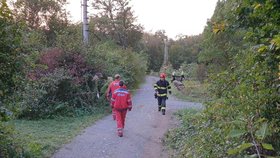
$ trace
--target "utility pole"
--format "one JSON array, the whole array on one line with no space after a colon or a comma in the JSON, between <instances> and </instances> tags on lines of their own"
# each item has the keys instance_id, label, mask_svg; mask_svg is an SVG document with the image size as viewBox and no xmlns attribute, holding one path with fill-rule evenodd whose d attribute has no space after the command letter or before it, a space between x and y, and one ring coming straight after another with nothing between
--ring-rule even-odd
<instances>
[{"instance_id":1,"label":"utility pole","mask_svg":"<svg viewBox=\"0 0 280 158\"><path fill-rule=\"evenodd\" d=\"M87 12L88 14L87 7L88 7L87 2L89 0L83 0L82 6L83 10L83 41L85 45L87 45L89 40L89 28L88 19Z\"/></svg>"},{"instance_id":2,"label":"utility pole","mask_svg":"<svg viewBox=\"0 0 280 158\"><path fill-rule=\"evenodd\" d=\"M168 39L164 39L164 60L163 65L166 66L168 65Z\"/></svg>"}]
</instances>

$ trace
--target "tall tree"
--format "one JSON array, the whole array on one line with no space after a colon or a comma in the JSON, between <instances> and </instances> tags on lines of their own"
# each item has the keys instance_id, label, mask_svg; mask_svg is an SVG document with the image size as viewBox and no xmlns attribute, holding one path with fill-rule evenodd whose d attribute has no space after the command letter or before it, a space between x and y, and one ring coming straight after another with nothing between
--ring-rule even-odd
<instances>
[{"instance_id":1,"label":"tall tree","mask_svg":"<svg viewBox=\"0 0 280 158\"><path fill-rule=\"evenodd\" d=\"M266 90L267 100L259 102L262 112L263 116L272 121L272 120L276 122L279 129L280 127L279 102L280 69L280 32L279 34L280 26L280 0L272 0L254 1L244 0L241 4L237 9L236 13L237 13L236 19L238 20L239 27L248 30L247 34L246 39L254 43L253 50L255 50L253 55L254 59L253 62L254 64L251 69L250 73L256 76L253 83L257 92ZM278 147L279 155L280 155L280 137L279 133L274 135L276 135L279 140L273 144ZM255 69L260 67L261 72L255 72ZM261 87L262 84L265 87Z\"/></svg>"},{"instance_id":2,"label":"tall tree","mask_svg":"<svg viewBox=\"0 0 280 158\"><path fill-rule=\"evenodd\" d=\"M280 0L219 0L214 14L203 33L203 49L199 56L200 61L207 64L209 70L214 70L209 76L210 85L209 89L214 96L213 101L206 103L206 110L195 119L190 119L196 125L191 125L192 129L183 133L191 133L193 137L184 141L182 152L182 157L194 156L201 157L280 157L280 126L279 103L280 97L279 93L280 77L279 73L280 51ZM191 145L194 143L198 144L195 146Z\"/></svg>"},{"instance_id":3,"label":"tall tree","mask_svg":"<svg viewBox=\"0 0 280 158\"><path fill-rule=\"evenodd\" d=\"M50 28L49 23L54 17L62 19L67 19L65 13L67 12L62 7L66 4L66 0L17 0L14 4L14 10L18 16L18 18L25 20L28 26L33 29L37 29L41 27L48 29Z\"/></svg>"},{"instance_id":4,"label":"tall tree","mask_svg":"<svg viewBox=\"0 0 280 158\"><path fill-rule=\"evenodd\" d=\"M94 34L100 39L107 39L114 40L116 43L124 48L131 47L135 47L142 37L142 33L143 29L141 25L136 23L136 18L133 14L132 8L129 5L130 0L94 0L93 6L97 13L93 18L95 26L95 30Z\"/></svg>"},{"instance_id":5,"label":"tall tree","mask_svg":"<svg viewBox=\"0 0 280 158\"><path fill-rule=\"evenodd\" d=\"M195 36L183 36L181 37L177 40L172 43L170 47L170 61L173 67L173 68L178 69L183 63L188 64L192 63L197 62L197 57L201 49L200 42L201 44L202 39L202 35L199 35Z\"/></svg>"},{"instance_id":6,"label":"tall tree","mask_svg":"<svg viewBox=\"0 0 280 158\"><path fill-rule=\"evenodd\" d=\"M222 69L218 74L212 73L210 77L212 93L222 101L221 103L218 99L216 104L209 106L209 109L218 105L220 110L215 110L215 118L222 116L222 120L233 121L231 124L231 131L241 130L243 131L238 137L239 139L234 140L238 146L231 150L228 150L228 154L235 155L241 154L243 158L247 154L259 157L280 156L280 138L279 131L280 127L279 104L279 88L280 36L279 32L280 26L280 1L276 0L228 0L226 1L219 1L213 18L208 26L204 37L207 42L206 48L211 48L210 51L204 51L202 55L204 60ZM226 132L230 126L218 127ZM245 124L234 123L235 120L243 120ZM242 149L241 146L248 146ZM261 138L258 133L262 133ZM226 106L220 106L221 104ZM263 130L263 132L258 131Z\"/></svg>"},{"instance_id":7,"label":"tall tree","mask_svg":"<svg viewBox=\"0 0 280 158\"><path fill-rule=\"evenodd\" d=\"M145 52L148 54L149 60L149 64L148 69L151 70L155 71L159 71L163 64L164 56L164 40L168 38L167 37L164 30L158 30L153 34L149 33L145 33L143 37L142 44L143 42Z\"/></svg>"},{"instance_id":8,"label":"tall tree","mask_svg":"<svg viewBox=\"0 0 280 158\"><path fill-rule=\"evenodd\" d=\"M54 44L56 36L56 32L58 32L67 26L69 22L68 23L67 14L68 14L64 8L68 1L64 0L17 0L14 4L14 11L17 16L17 18L25 22L30 30L39 30L43 31L45 35L48 42L48 45L51 46Z\"/></svg>"},{"instance_id":9,"label":"tall tree","mask_svg":"<svg viewBox=\"0 0 280 158\"><path fill-rule=\"evenodd\" d=\"M19 76L20 76L22 60L20 60L20 53L19 55L21 36L21 29L14 21L11 11L8 7L6 0L2 0L0 3L0 95L1 101L7 94L11 94L19 81Z\"/></svg>"},{"instance_id":10,"label":"tall tree","mask_svg":"<svg viewBox=\"0 0 280 158\"><path fill-rule=\"evenodd\" d=\"M199 62L205 63L212 71L219 72L223 70L228 67L232 58L238 51L238 49L242 47L243 43L244 31L241 29L237 29L234 23L234 12L231 11L236 8L238 4L237 0L231 0L229 1L218 1L214 14L210 20L208 21L204 31L202 35L203 37L202 50L199 55Z\"/></svg>"}]
</instances>

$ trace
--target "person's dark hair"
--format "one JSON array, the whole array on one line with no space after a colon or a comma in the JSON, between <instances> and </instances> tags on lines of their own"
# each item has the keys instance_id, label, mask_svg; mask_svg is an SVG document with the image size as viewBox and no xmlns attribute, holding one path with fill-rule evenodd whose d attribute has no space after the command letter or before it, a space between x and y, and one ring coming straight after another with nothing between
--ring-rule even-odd
<instances>
[{"instance_id":1,"label":"person's dark hair","mask_svg":"<svg viewBox=\"0 0 280 158\"><path fill-rule=\"evenodd\" d=\"M120 85L121 87L124 85L124 81L121 80L119 83L119 87Z\"/></svg>"}]
</instances>

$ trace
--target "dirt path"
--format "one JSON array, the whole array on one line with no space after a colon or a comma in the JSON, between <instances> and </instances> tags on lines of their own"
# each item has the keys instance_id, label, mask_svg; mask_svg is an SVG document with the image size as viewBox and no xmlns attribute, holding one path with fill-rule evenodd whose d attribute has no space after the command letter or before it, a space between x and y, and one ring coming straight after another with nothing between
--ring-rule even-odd
<instances>
[{"instance_id":1,"label":"dirt path","mask_svg":"<svg viewBox=\"0 0 280 158\"><path fill-rule=\"evenodd\" d=\"M168 131L176 122L174 116L171 114L179 109L186 108L202 108L201 104L197 103L187 102L180 101L173 97L169 97L167 101L167 110L166 115L161 115L161 113L157 111L157 101L153 96L153 85L158 78L152 77L146 77L146 81L133 96L133 110L127 114L126 126L124 130L124 137L121 138L116 135L116 123L113 121L111 116L108 116L92 125L93 126L87 128L70 143L66 145L54 154L52 158L167 158L168 156L162 145L161 141L164 136L164 133Z\"/></svg>"}]
</instances>

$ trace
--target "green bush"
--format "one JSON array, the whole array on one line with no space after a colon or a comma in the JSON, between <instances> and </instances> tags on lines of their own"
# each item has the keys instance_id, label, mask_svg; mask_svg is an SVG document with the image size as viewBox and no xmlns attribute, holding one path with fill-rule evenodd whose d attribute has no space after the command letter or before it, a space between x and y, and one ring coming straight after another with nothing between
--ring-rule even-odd
<instances>
[{"instance_id":1,"label":"green bush","mask_svg":"<svg viewBox=\"0 0 280 158\"><path fill-rule=\"evenodd\" d=\"M66 74L65 70L61 69L54 72L54 73L35 81L31 81L27 83L23 92L22 93L22 101L20 105L21 112L19 117L32 118L40 118L52 115L59 112L59 111L67 113L67 112L72 110L71 107L67 107L67 101L63 103L63 96L68 96L70 99L72 91L68 91L72 88L69 80L71 80L70 76ZM62 95L60 91L65 88L65 91Z\"/></svg>"},{"instance_id":2,"label":"green bush","mask_svg":"<svg viewBox=\"0 0 280 158\"><path fill-rule=\"evenodd\" d=\"M174 134L176 140L180 140L180 137L187 137L181 146L179 156L186 157L279 157L280 153L280 139L279 134L280 128L279 105L279 59L280 43L279 28L280 8L279 1L261 1L247 0L239 1L234 0L230 1L218 1L214 15L208 23L204 33L204 44L205 49L200 56L200 62L204 62L210 75L210 94L213 94L214 101L208 103L205 110L199 116L192 116L186 119L188 123L180 131L178 135Z\"/></svg>"},{"instance_id":3,"label":"green bush","mask_svg":"<svg viewBox=\"0 0 280 158\"><path fill-rule=\"evenodd\" d=\"M188 79L193 80L197 78L196 71L198 67L198 64L194 63L188 64L184 63L180 66L180 70L183 71L185 78ZM181 73L180 71L179 74Z\"/></svg>"},{"instance_id":4,"label":"green bush","mask_svg":"<svg viewBox=\"0 0 280 158\"><path fill-rule=\"evenodd\" d=\"M123 49L118 46L112 42L104 42L106 43L101 43L97 44L94 48L90 48L86 54L86 58L88 59L88 64L92 65L96 71L104 73L107 76L114 76L115 73L121 74L123 80L125 81L129 88L135 87L136 86L142 81L145 76L147 67L147 60L145 55L134 52L130 49Z\"/></svg>"},{"instance_id":5,"label":"green bush","mask_svg":"<svg viewBox=\"0 0 280 158\"><path fill-rule=\"evenodd\" d=\"M6 96L11 95L14 91L16 87L20 84L22 77L22 70L23 62L22 57L20 53L21 49L21 45L20 44L22 36L21 35L21 27L16 24L13 20L12 17L3 17L3 15L5 11L5 2L4 4L0 3L0 58L0 98L1 100L5 98Z\"/></svg>"},{"instance_id":6,"label":"green bush","mask_svg":"<svg viewBox=\"0 0 280 158\"><path fill-rule=\"evenodd\" d=\"M53 73L49 74L44 77L40 79L35 81L31 81L27 83L23 92L22 93L22 101L20 105L21 112L19 117L27 118L31 119L38 118L46 118L53 117L58 115L69 116L73 116L80 115L82 111L89 113L94 107L98 106L97 101L97 96L96 92L94 82L88 81L83 84L76 84L74 79L67 73L65 69L56 69Z\"/></svg>"},{"instance_id":7,"label":"green bush","mask_svg":"<svg viewBox=\"0 0 280 158\"><path fill-rule=\"evenodd\" d=\"M10 125L8 122L12 117L12 112L7 109L3 107L2 103L0 101L0 157L4 157L2 158L9 157L30 157L30 155L27 151L23 149L22 144L22 140L18 137L17 137L14 126Z\"/></svg>"},{"instance_id":8,"label":"green bush","mask_svg":"<svg viewBox=\"0 0 280 158\"><path fill-rule=\"evenodd\" d=\"M223 118L215 115L215 110L221 108L221 104L212 109L199 112L196 110L185 110L178 113L179 116L182 123L181 127L173 130L168 133L166 137L166 144L173 150L174 150L176 155L173 157L224 157L227 150L230 147L235 143L224 140L227 136L226 132L222 128L225 124ZM223 114L226 115L231 112L228 111Z\"/></svg>"},{"instance_id":9,"label":"green bush","mask_svg":"<svg viewBox=\"0 0 280 158\"><path fill-rule=\"evenodd\" d=\"M235 57L236 65L233 65L231 70L221 73L217 76L213 76L212 81L212 94L216 94L217 97L224 98L224 104L230 108L235 109L231 115L223 117L233 122L230 125L231 130L236 131L240 131L242 137L247 134L250 135L248 139L240 137L239 144L243 146L244 142L252 144L254 140L258 144L268 144L273 145L274 149L263 146L257 147L261 155L275 155L276 151L280 152L279 141L274 141L279 139L279 118L277 106L277 100L279 100L279 93L275 84L275 80L272 78L276 78L275 68L271 69L272 63L270 62L259 60L259 53L252 51L248 51L239 54ZM258 132L262 129L264 129L268 132L263 133L263 135L260 139ZM249 149L244 151L247 154L256 154L256 151L250 151ZM237 123L234 121L237 119L242 120L243 124ZM217 115L223 112L218 110ZM238 152L242 153L242 149ZM263 126L267 123L266 127Z\"/></svg>"},{"instance_id":10,"label":"green bush","mask_svg":"<svg viewBox=\"0 0 280 158\"><path fill-rule=\"evenodd\" d=\"M7 106L7 100L17 91L18 87L20 87L23 76L23 72L22 68L23 64L23 58L21 54L22 27L13 20L12 14L5 0L0 2L0 64L0 157L22 157L26 154L22 148L19 142L15 136L15 132L13 127L6 122L11 119L13 114Z\"/></svg>"},{"instance_id":11,"label":"green bush","mask_svg":"<svg viewBox=\"0 0 280 158\"><path fill-rule=\"evenodd\" d=\"M174 144L170 141L172 148L177 150L179 157L241 157L257 155L268 156L279 156L279 118L276 114L279 110L274 103L279 99L277 88L273 84L268 89L268 82L270 77L268 67L265 62L254 63L258 58L258 54L251 51L246 51L246 53L240 53L235 59L237 63L232 70L222 72L217 75L211 75L211 82L210 87L211 93L217 98L212 102L208 102L206 109L197 115L193 115L188 113L182 114L183 126L170 134L168 139L174 140Z\"/></svg>"},{"instance_id":12,"label":"green bush","mask_svg":"<svg viewBox=\"0 0 280 158\"><path fill-rule=\"evenodd\" d=\"M84 49L82 41L82 35L80 31L81 27L80 25L70 25L62 31L56 32L56 46L63 49L64 51L69 52L75 53L84 51Z\"/></svg>"},{"instance_id":13,"label":"green bush","mask_svg":"<svg viewBox=\"0 0 280 158\"><path fill-rule=\"evenodd\" d=\"M130 89L138 85L145 76L146 68L146 57L134 52L129 49L125 50L110 42L106 42L98 44L93 47L88 47L87 51L79 54L75 53L69 53L65 52L60 49L50 49L41 54L33 53L27 61L30 61L30 71L28 74L29 81L26 81L25 87L21 94L19 93L21 98L19 107L20 111L19 117L33 119L54 117L58 115L69 116L81 115L84 113L91 113L94 107L108 104L105 100L104 95L109 82L106 80L106 76L112 76L117 73L121 74L123 79ZM99 79L94 81L93 76L100 73ZM35 58L36 62L33 61Z\"/></svg>"}]
</instances>

